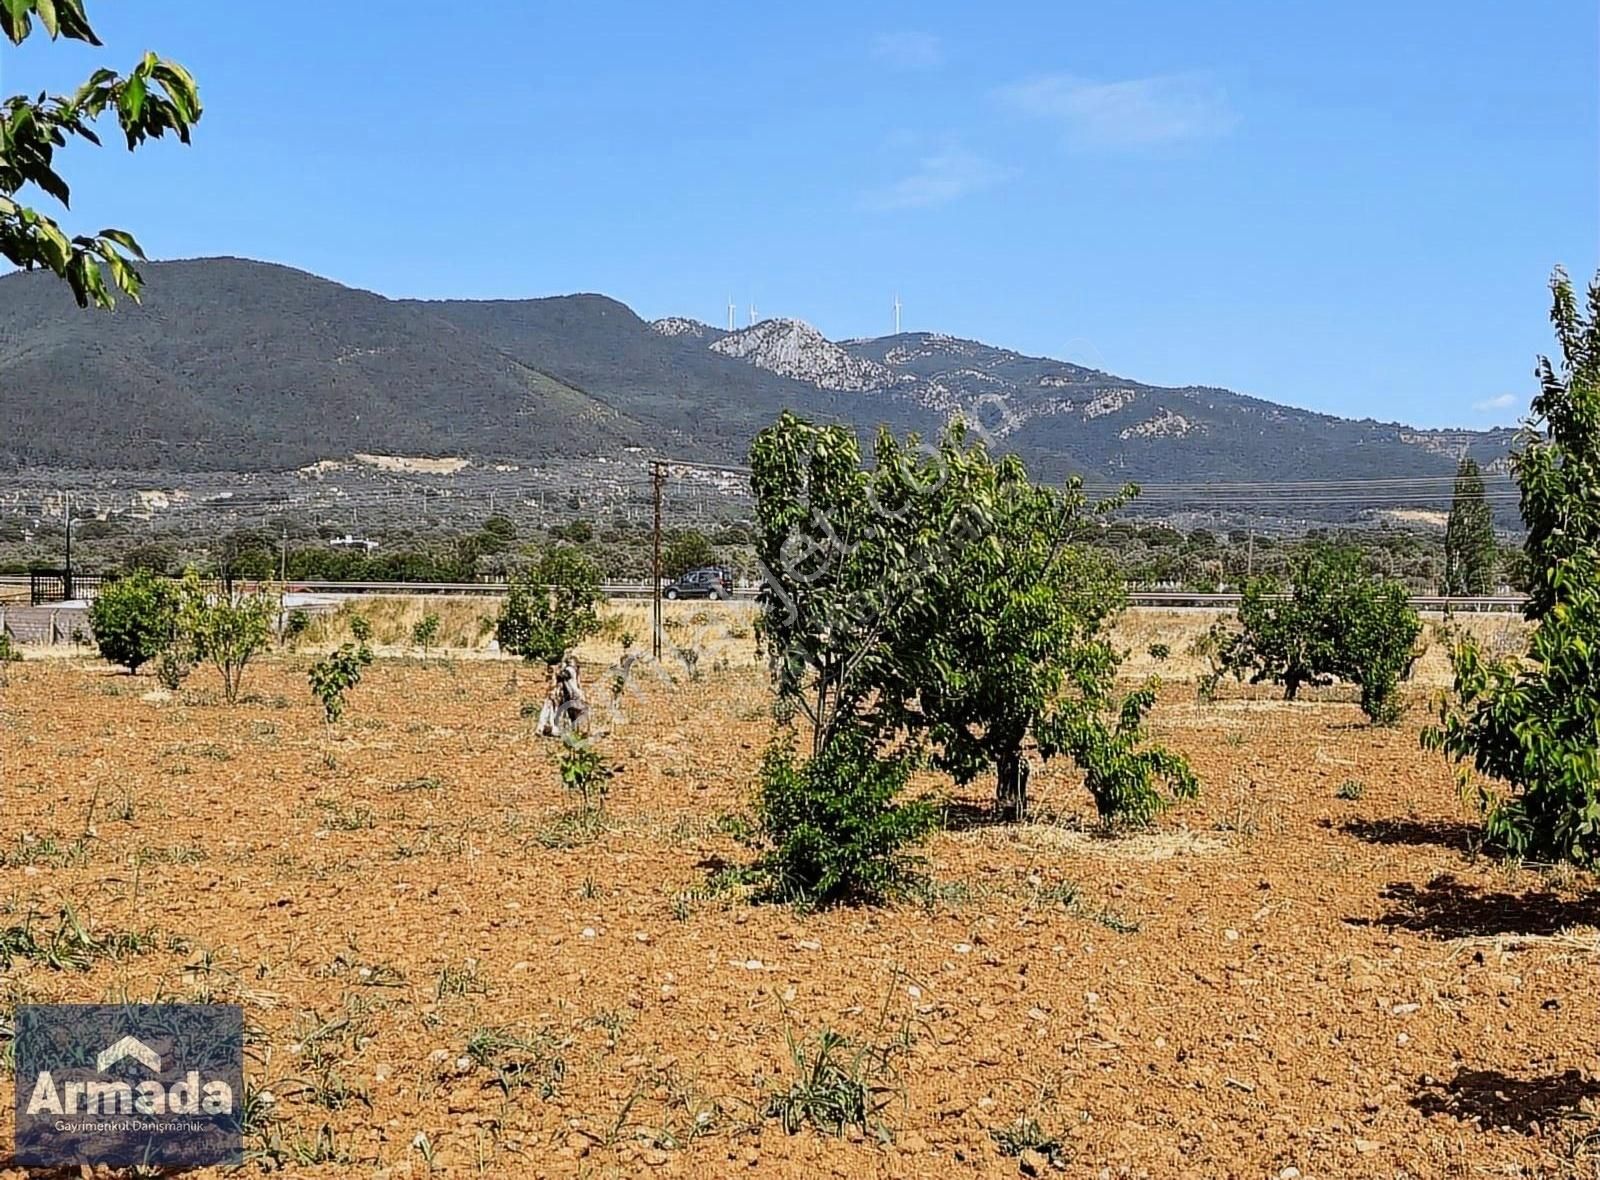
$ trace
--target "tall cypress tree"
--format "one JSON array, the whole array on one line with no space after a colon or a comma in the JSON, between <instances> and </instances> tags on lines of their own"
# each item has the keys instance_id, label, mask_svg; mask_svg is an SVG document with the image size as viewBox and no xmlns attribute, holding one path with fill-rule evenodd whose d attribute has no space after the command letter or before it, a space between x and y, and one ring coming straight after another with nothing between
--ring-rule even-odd
<instances>
[{"instance_id":1,"label":"tall cypress tree","mask_svg":"<svg viewBox=\"0 0 1600 1180\"><path fill-rule=\"evenodd\" d=\"M1486 498L1484 485L1478 463L1467 456L1459 463L1445 539L1445 576L1444 593L1449 596L1483 596L1492 591L1497 562L1497 552L1492 513Z\"/></svg>"}]
</instances>

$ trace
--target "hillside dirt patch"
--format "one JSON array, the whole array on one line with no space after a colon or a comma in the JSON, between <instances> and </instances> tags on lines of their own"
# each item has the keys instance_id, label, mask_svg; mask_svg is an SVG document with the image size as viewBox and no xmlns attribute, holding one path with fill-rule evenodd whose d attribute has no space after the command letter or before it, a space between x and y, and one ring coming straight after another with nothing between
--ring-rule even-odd
<instances>
[{"instance_id":1,"label":"hillside dirt patch","mask_svg":"<svg viewBox=\"0 0 1600 1180\"><path fill-rule=\"evenodd\" d=\"M746 901L726 871L751 857L738 840L770 720L759 669L701 665L701 680L644 678L603 746L618 766L603 826L575 817L554 773L555 748L519 713L539 679L503 661L382 659L368 671L331 739L306 689L304 655L251 667L242 704L228 709L205 671L171 699L146 699L154 682L65 658L12 666L0 716L0 927L53 921L67 905L96 932L147 932L139 951L77 971L21 959L0 971L0 1023L15 1002L176 998L241 1002L253 1033L248 1073L275 1115L251 1146L290 1176L475 1176L1017 1176L1020 1163L998 1147L1021 1119L1057 1140L1063 1175L1179 1177L1564 1175L1592 1165L1599 910L1587 878L1538 873L1479 857L1447 767L1418 748L1423 690L1402 727L1371 729L1348 702L1196 704L1191 688L1171 688L1152 716L1157 731L1193 759L1204 793L1140 835L1100 835L1077 774L1055 762L1033 776L1042 822L1011 829L988 821L989 782L961 790L931 774L916 785L950 795L950 826L926 845L927 884L900 903L811 914ZM766 1105L795 1079L785 1034L802 1043L827 1028L881 1048L892 1066L876 1136L787 1135ZM10 1137L12 1079L0 1076L0 1143Z\"/></svg>"}]
</instances>

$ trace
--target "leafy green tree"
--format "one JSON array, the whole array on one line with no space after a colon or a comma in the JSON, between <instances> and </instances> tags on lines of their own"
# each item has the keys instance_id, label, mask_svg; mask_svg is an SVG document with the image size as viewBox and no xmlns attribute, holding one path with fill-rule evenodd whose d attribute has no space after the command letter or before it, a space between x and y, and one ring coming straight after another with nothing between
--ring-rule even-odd
<instances>
[{"instance_id":1,"label":"leafy green tree","mask_svg":"<svg viewBox=\"0 0 1600 1180\"><path fill-rule=\"evenodd\" d=\"M109 662L123 666L132 674L174 642L178 611L178 596L173 586L164 579L140 570L104 585L91 605L89 613L90 628L101 656Z\"/></svg>"},{"instance_id":2,"label":"leafy green tree","mask_svg":"<svg viewBox=\"0 0 1600 1180\"><path fill-rule=\"evenodd\" d=\"M759 437L751 455L757 496L758 552L765 582L760 626L780 698L810 720L815 758L843 731L862 731L884 747L902 737L926 745L935 763L964 783L993 768L1001 813L1018 818L1026 808L1026 744L1031 738L1044 758L1067 752L1083 764L1133 751L1142 735L1113 688L1119 659L1108 637L1109 624L1125 600L1119 576L1083 539L1122 498L1090 506L1076 481L1060 489L1035 486L1016 457L995 459L956 427L933 450L881 434L871 471L863 469L853 434L843 427L817 427L787 414ZM1194 782L1179 758L1161 753L1102 768L1106 778L1138 779L1149 797L1134 812L1148 816L1161 806L1154 779L1163 778L1175 794L1192 794ZM1097 794L1097 804L1124 798L1109 789Z\"/></svg>"},{"instance_id":3,"label":"leafy green tree","mask_svg":"<svg viewBox=\"0 0 1600 1180\"><path fill-rule=\"evenodd\" d=\"M880 894L902 877L910 865L907 849L931 827L932 813L924 804L900 802L916 752L896 744L888 694L905 681L887 677L893 630L913 606L938 557L930 537L907 539L915 522L876 510L856 433L840 425L817 426L787 413L758 436L751 448L752 484L756 494L756 557L763 584L756 636L767 656L783 720L803 719L810 730L809 756L799 757L790 734L779 736L766 752L759 778L757 809L766 850L759 864L777 897L821 903Z\"/></svg>"},{"instance_id":4,"label":"leafy green tree","mask_svg":"<svg viewBox=\"0 0 1600 1180\"><path fill-rule=\"evenodd\" d=\"M186 573L180 588L179 630L182 640L197 659L211 662L222 677L224 698L230 704L236 703L244 672L249 663L268 647L278 609L277 603L265 594L248 595L208 591L195 572L191 570Z\"/></svg>"},{"instance_id":5,"label":"leafy green tree","mask_svg":"<svg viewBox=\"0 0 1600 1180\"><path fill-rule=\"evenodd\" d=\"M481 551L485 553L498 553L509 549L514 543L517 537L517 526L513 520L503 515L496 514L489 517L484 521L479 534Z\"/></svg>"},{"instance_id":6,"label":"leafy green tree","mask_svg":"<svg viewBox=\"0 0 1600 1180\"><path fill-rule=\"evenodd\" d=\"M679 531L669 538L663 547L662 562L664 576L675 579L694 569L715 564L717 560L716 551L707 537L699 529L690 528Z\"/></svg>"},{"instance_id":7,"label":"leafy green tree","mask_svg":"<svg viewBox=\"0 0 1600 1180\"><path fill-rule=\"evenodd\" d=\"M905 849L925 836L936 822L936 812L927 800L900 801L914 764L906 755L879 757L870 734L856 727L837 729L817 756L798 760L791 743L779 739L767 750L761 767L756 808L760 835L767 848L760 863L778 899L823 905L840 901L879 898L905 879L915 863Z\"/></svg>"},{"instance_id":8,"label":"leafy green tree","mask_svg":"<svg viewBox=\"0 0 1600 1180\"><path fill-rule=\"evenodd\" d=\"M1552 280L1552 319L1563 355L1559 371L1543 357L1537 368L1540 383L1521 447L1511 458L1526 528L1527 617L1534 625L1527 653L1520 659L1493 660L1468 636L1453 651L1454 699L1442 703L1438 725L1423 732L1423 742L1459 764L1464 782L1476 782L1489 839L1516 855L1544 861L1568 861L1591 867L1600 862L1600 276L1588 288L1586 311L1581 311L1568 276L1558 269Z\"/></svg>"},{"instance_id":9,"label":"leafy green tree","mask_svg":"<svg viewBox=\"0 0 1600 1180\"><path fill-rule=\"evenodd\" d=\"M1422 631L1421 620L1410 604L1405 585L1393 580L1366 580L1359 584L1345 604L1341 626L1345 640L1334 670L1340 678L1355 683L1360 689L1359 705L1369 720L1378 725L1393 725L1402 716L1398 684L1407 677L1421 653L1417 643Z\"/></svg>"},{"instance_id":10,"label":"leafy green tree","mask_svg":"<svg viewBox=\"0 0 1600 1180\"><path fill-rule=\"evenodd\" d=\"M904 687L905 678L888 678L893 630L915 605L940 557L932 535L909 537L917 520L877 511L855 432L841 425L814 425L786 411L775 424L759 433L751 448L752 485L756 496L756 556L762 579L757 636L767 658L781 707L809 723L811 756L820 755L838 730L863 726L880 733L890 731L896 706L885 694Z\"/></svg>"},{"instance_id":11,"label":"leafy green tree","mask_svg":"<svg viewBox=\"0 0 1600 1180\"><path fill-rule=\"evenodd\" d=\"M918 460L912 450L885 439L878 451L876 500L898 516L916 518L919 533L956 539L944 546L917 602L893 633L890 669L902 679L886 697L893 704L909 703L893 720L930 740L934 762L963 783L993 769L998 813L1016 821L1027 813L1027 743L1031 740L1043 759L1066 753L1081 767L1103 818L1145 822L1170 799L1156 785L1162 781L1174 797L1192 796L1198 786L1184 759L1159 747L1145 748L1142 720L1155 698L1154 682L1124 701L1114 685L1120 659L1108 632L1127 601L1121 575L1105 555L1086 544L1108 514L1137 492L1132 486L1106 501L1090 503L1076 478L1061 487L1037 485L1015 455L996 459L980 444L968 445L959 426L942 438L936 453Z\"/></svg>"},{"instance_id":12,"label":"leafy green tree","mask_svg":"<svg viewBox=\"0 0 1600 1180\"><path fill-rule=\"evenodd\" d=\"M599 571L589 559L572 546L558 545L544 552L539 561L512 580L496 626L496 636L502 650L521 656L524 660L552 665L560 663L580 642L600 631L599 607L602 600Z\"/></svg>"},{"instance_id":13,"label":"leafy green tree","mask_svg":"<svg viewBox=\"0 0 1600 1180\"><path fill-rule=\"evenodd\" d=\"M20 202L18 192L31 185L66 208L70 204L70 188L55 166L55 153L74 139L100 144L93 125L108 111L113 115L131 152L149 139L172 134L186 144L203 111L195 81L183 67L147 52L127 75L99 68L71 95L6 98L0 108L0 255L21 269L47 268L68 283L79 306L111 307L118 289L137 301L142 282L133 260L145 258L135 238L124 230L104 229L96 234L69 236L54 218ZM0 0L0 32L18 46L39 26L52 40L62 37L95 46L102 45L90 25L81 0Z\"/></svg>"},{"instance_id":14,"label":"leafy green tree","mask_svg":"<svg viewBox=\"0 0 1600 1180\"><path fill-rule=\"evenodd\" d=\"M1220 655L1220 666L1239 675L1249 671L1251 684L1268 682L1284 685L1284 699L1296 700L1301 686L1324 686L1333 682L1331 671L1339 637L1327 626L1318 625L1318 620L1332 618L1333 570L1327 562L1303 561L1296 571L1292 594L1277 577L1269 575L1251 579L1244 588L1236 619L1242 630L1230 636Z\"/></svg>"},{"instance_id":15,"label":"leafy green tree","mask_svg":"<svg viewBox=\"0 0 1600 1180\"><path fill-rule=\"evenodd\" d=\"M1477 461L1466 456L1459 464L1445 538L1445 570L1444 595L1456 597L1481 596L1491 593L1498 563L1498 551L1491 508L1487 502L1483 480Z\"/></svg>"},{"instance_id":16,"label":"leafy green tree","mask_svg":"<svg viewBox=\"0 0 1600 1180\"><path fill-rule=\"evenodd\" d=\"M551 537L575 544L586 544L593 540L595 532L593 524L588 520L581 518L577 518L566 524L553 527L549 531Z\"/></svg>"},{"instance_id":17,"label":"leafy green tree","mask_svg":"<svg viewBox=\"0 0 1600 1180\"><path fill-rule=\"evenodd\" d=\"M1217 668L1253 682L1283 684L1285 700L1295 700L1301 686L1324 686L1343 680L1360 686L1362 709L1373 722L1388 723L1397 718L1397 687L1414 663L1421 624L1401 583L1372 577L1354 549L1323 546L1302 553L1293 563L1293 583L1287 588L1275 577L1265 576L1247 582L1237 616L1238 631L1222 636Z\"/></svg>"}]
</instances>

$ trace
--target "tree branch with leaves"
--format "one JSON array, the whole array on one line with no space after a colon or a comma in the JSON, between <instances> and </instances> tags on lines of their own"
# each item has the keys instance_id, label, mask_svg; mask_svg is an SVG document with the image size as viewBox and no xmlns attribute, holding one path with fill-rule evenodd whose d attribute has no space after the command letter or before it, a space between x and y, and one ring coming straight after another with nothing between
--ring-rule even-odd
<instances>
[{"instance_id":1,"label":"tree branch with leaves","mask_svg":"<svg viewBox=\"0 0 1600 1180\"><path fill-rule=\"evenodd\" d=\"M75 139L101 145L94 124L109 112L115 119L130 151L170 133L186 144L203 111L195 80L181 65L147 52L126 75L101 67L70 95L10 96L0 106L0 255L23 270L47 269L68 283L79 306L112 307L118 290L138 302L143 283L136 264L146 256L131 232L112 228L69 237L56 218L24 202L23 192L32 186L64 208L70 208L71 188L56 167L56 153ZM63 38L101 47L80 0L0 0L0 31L15 45L21 45L38 27L52 40Z\"/></svg>"}]
</instances>

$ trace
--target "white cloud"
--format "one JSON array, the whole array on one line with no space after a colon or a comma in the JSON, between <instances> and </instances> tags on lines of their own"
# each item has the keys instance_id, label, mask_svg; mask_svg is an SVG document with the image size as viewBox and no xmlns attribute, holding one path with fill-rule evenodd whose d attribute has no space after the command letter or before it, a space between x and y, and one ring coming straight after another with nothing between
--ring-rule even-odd
<instances>
[{"instance_id":1,"label":"white cloud","mask_svg":"<svg viewBox=\"0 0 1600 1180\"><path fill-rule=\"evenodd\" d=\"M1005 179L1007 172L988 159L962 148L950 148L922 158L913 172L867 195L866 202L869 207L879 210L892 210L942 205L990 187Z\"/></svg>"},{"instance_id":2,"label":"white cloud","mask_svg":"<svg viewBox=\"0 0 1600 1180\"><path fill-rule=\"evenodd\" d=\"M1200 74L1175 74L1113 82L1097 82L1070 74L1053 74L1018 82L998 91L1000 103L1019 114L1059 124L1071 145L1081 147L1149 147L1221 136L1230 131L1238 121L1220 85Z\"/></svg>"},{"instance_id":3,"label":"white cloud","mask_svg":"<svg viewBox=\"0 0 1600 1180\"><path fill-rule=\"evenodd\" d=\"M1507 393L1475 402L1472 406L1474 410L1480 412L1491 412L1509 408L1518 403L1518 398L1513 394Z\"/></svg>"},{"instance_id":4,"label":"white cloud","mask_svg":"<svg viewBox=\"0 0 1600 1180\"><path fill-rule=\"evenodd\" d=\"M901 31L881 34L872 42L871 55L873 59L899 70L925 70L937 68L944 62L943 46L938 36L925 32Z\"/></svg>"}]
</instances>

